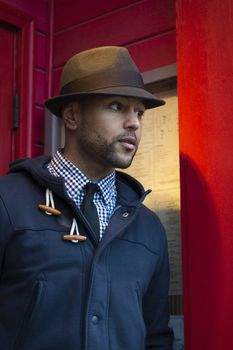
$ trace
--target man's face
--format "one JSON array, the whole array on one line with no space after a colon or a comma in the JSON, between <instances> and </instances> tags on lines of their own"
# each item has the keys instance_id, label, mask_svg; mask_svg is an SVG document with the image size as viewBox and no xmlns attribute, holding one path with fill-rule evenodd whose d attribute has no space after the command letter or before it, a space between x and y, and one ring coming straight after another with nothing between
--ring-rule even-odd
<instances>
[{"instance_id":1,"label":"man's face","mask_svg":"<svg viewBox=\"0 0 233 350\"><path fill-rule=\"evenodd\" d=\"M86 98L83 103L79 107L78 102L74 104L74 110L76 107L78 121L76 133L76 145L78 154L82 161L89 162L92 166L96 163L107 169L118 168L126 168L130 165L137 150L141 137L141 119L146 107L141 100L136 98L120 97L106 97L98 95Z\"/></svg>"}]
</instances>

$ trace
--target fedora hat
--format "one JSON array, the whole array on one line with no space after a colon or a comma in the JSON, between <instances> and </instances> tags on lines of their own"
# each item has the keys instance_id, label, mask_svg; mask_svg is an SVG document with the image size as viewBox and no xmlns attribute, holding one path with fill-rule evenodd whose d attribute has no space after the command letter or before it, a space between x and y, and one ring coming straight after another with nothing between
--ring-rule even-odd
<instances>
[{"instance_id":1,"label":"fedora hat","mask_svg":"<svg viewBox=\"0 0 233 350\"><path fill-rule=\"evenodd\" d=\"M91 49L81 52L71 57L65 65L63 71L60 84L60 95L51 98L45 101L45 106L55 115L60 116L61 108L68 103L82 96L89 95L107 95L133 97L141 99L144 103L147 109L157 107L164 104L164 101L145 90L142 77L136 65L132 59L127 49L123 47L111 46L105 46Z\"/></svg>"}]
</instances>

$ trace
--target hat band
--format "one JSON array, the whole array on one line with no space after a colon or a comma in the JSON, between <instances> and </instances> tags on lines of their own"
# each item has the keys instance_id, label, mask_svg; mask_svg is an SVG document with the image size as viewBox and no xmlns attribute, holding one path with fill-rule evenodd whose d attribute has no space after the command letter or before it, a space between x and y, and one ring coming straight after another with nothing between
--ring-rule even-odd
<instances>
[{"instance_id":1,"label":"hat band","mask_svg":"<svg viewBox=\"0 0 233 350\"><path fill-rule=\"evenodd\" d=\"M74 80L68 83L61 88L60 94L64 95L78 93L89 92L100 89L108 89L106 88L125 86L136 87L144 89L144 84L141 76L139 72L134 71L114 72L108 73L110 72L106 71L91 76L91 80L89 76L88 76Z\"/></svg>"}]
</instances>

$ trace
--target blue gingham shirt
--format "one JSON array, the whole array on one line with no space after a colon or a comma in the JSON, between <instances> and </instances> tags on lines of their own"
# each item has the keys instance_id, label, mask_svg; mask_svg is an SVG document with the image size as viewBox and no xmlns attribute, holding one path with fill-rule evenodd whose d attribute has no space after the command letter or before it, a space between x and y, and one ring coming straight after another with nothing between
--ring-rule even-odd
<instances>
[{"instance_id":1,"label":"blue gingham shirt","mask_svg":"<svg viewBox=\"0 0 233 350\"><path fill-rule=\"evenodd\" d=\"M83 200L84 196L84 188L87 183L92 181L84 174L72 163L64 156L62 150L58 150L53 157L48 165L48 169L51 174L58 177L63 177L65 182L65 187L68 195L74 202L79 208ZM100 226L100 239L101 239L116 205L116 200L117 194L115 180L115 171L113 173L97 182L96 182L101 190L94 194L94 198L93 201L96 207L99 216Z\"/></svg>"}]
</instances>

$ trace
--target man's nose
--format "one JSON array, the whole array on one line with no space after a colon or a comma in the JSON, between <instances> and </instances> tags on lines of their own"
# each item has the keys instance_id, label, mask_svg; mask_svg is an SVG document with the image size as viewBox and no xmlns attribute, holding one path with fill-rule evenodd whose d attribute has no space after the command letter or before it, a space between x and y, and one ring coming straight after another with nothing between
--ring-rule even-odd
<instances>
[{"instance_id":1,"label":"man's nose","mask_svg":"<svg viewBox=\"0 0 233 350\"><path fill-rule=\"evenodd\" d=\"M131 110L129 111L128 111L125 118L125 122L124 125L126 129L131 128L129 129L137 130L140 126L140 121L138 116L138 112L134 111L135 110Z\"/></svg>"}]
</instances>

